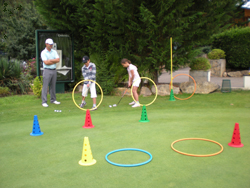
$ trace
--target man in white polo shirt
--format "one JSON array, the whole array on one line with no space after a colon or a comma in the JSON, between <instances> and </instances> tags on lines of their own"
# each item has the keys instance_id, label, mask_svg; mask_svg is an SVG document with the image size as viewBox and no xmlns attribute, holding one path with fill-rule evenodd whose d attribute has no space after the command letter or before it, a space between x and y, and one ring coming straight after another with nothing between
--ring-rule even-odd
<instances>
[{"instance_id":1,"label":"man in white polo shirt","mask_svg":"<svg viewBox=\"0 0 250 188\"><path fill-rule=\"evenodd\" d=\"M42 106L44 107L48 107L47 100L47 90L50 83L50 102L56 104L60 104L60 102L56 101L56 82L57 78L56 63L58 63L60 60L58 55L56 51L52 49L53 45L53 40L49 38L45 41L46 48L41 52L41 59L42 57L44 71L43 72L43 79L42 98Z\"/></svg>"}]
</instances>

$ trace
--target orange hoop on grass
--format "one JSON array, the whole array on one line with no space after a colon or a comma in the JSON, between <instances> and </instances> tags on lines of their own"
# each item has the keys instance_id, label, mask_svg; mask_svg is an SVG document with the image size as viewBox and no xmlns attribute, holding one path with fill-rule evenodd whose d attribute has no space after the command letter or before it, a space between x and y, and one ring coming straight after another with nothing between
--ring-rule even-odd
<instances>
[{"instance_id":1,"label":"orange hoop on grass","mask_svg":"<svg viewBox=\"0 0 250 188\"><path fill-rule=\"evenodd\" d=\"M201 138L182 138L184 139L180 139L175 141L171 144L171 148L178 153L189 156L200 157L207 157L216 155L220 154L223 150L223 146L219 143L215 141L209 139ZM202 155L200 154L191 154L182 152L176 149L175 149L173 145L178 142L180 141L184 141L185 140L199 140L212 142L220 146L221 148L222 149L218 152L211 154Z\"/></svg>"},{"instance_id":2,"label":"orange hoop on grass","mask_svg":"<svg viewBox=\"0 0 250 188\"><path fill-rule=\"evenodd\" d=\"M179 98L175 96L174 97L179 100L186 100L192 97L194 94L196 90L196 82L193 77L187 74L178 74L174 76L171 81L169 85L169 89L171 92L171 87L173 79L177 77L178 76L182 75L190 77L193 81L194 83L194 91L193 92L189 97L185 98Z\"/></svg>"}]
</instances>

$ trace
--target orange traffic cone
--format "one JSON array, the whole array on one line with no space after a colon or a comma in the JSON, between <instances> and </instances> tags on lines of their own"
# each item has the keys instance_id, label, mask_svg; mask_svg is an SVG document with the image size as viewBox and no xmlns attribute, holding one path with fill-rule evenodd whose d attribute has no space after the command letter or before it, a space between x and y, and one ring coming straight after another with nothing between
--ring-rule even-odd
<instances>
[{"instance_id":1,"label":"orange traffic cone","mask_svg":"<svg viewBox=\"0 0 250 188\"><path fill-rule=\"evenodd\" d=\"M230 143L228 143L229 146L234 147L241 147L245 146L241 143L240 132L239 127L239 123L235 123L235 126L234 131L232 137L232 139Z\"/></svg>"},{"instance_id":2,"label":"orange traffic cone","mask_svg":"<svg viewBox=\"0 0 250 188\"><path fill-rule=\"evenodd\" d=\"M91 111L87 110L85 119L85 123L83 127L84 128L89 129L90 128L94 128L94 124L93 126L90 114L90 112Z\"/></svg>"}]
</instances>

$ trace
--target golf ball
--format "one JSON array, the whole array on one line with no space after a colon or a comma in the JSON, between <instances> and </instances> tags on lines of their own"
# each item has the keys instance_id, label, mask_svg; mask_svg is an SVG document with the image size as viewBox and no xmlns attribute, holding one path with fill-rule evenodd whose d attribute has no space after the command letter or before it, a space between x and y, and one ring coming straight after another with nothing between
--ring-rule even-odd
<instances>
[{"instance_id":1,"label":"golf ball","mask_svg":"<svg viewBox=\"0 0 250 188\"><path fill-rule=\"evenodd\" d=\"M112 106L113 105L109 105L110 109Z\"/></svg>"}]
</instances>

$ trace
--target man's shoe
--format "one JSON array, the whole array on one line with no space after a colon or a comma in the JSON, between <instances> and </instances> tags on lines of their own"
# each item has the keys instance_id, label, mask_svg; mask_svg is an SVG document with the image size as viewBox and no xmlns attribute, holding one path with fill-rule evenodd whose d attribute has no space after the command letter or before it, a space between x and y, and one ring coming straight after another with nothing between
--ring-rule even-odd
<instances>
[{"instance_id":1,"label":"man's shoe","mask_svg":"<svg viewBox=\"0 0 250 188\"><path fill-rule=\"evenodd\" d=\"M134 101L130 103L128 104L130 105L134 105L135 103L135 101Z\"/></svg>"},{"instance_id":2,"label":"man's shoe","mask_svg":"<svg viewBox=\"0 0 250 188\"><path fill-rule=\"evenodd\" d=\"M85 100L84 102L80 104L80 107L83 108L86 104Z\"/></svg>"},{"instance_id":3,"label":"man's shoe","mask_svg":"<svg viewBox=\"0 0 250 188\"><path fill-rule=\"evenodd\" d=\"M43 108L44 107L48 107L48 104L46 103L42 103Z\"/></svg>"},{"instance_id":4,"label":"man's shoe","mask_svg":"<svg viewBox=\"0 0 250 188\"><path fill-rule=\"evenodd\" d=\"M133 107L140 107L140 104L136 103L131 107L135 108Z\"/></svg>"},{"instance_id":5,"label":"man's shoe","mask_svg":"<svg viewBox=\"0 0 250 188\"><path fill-rule=\"evenodd\" d=\"M53 101L55 102L51 102L58 105L59 104L61 103L57 101Z\"/></svg>"}]
</instances>

